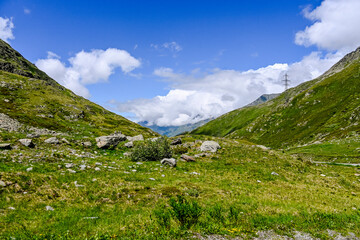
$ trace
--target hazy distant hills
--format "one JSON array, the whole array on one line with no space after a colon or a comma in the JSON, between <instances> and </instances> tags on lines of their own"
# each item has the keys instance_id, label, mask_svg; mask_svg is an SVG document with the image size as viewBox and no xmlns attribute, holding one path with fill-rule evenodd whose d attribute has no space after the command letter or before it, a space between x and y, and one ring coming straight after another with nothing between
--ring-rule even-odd
<instances>
[{"instance_id":1,"label":"hazy distant hills","mask_svg":"<svg viewBox=\"0 0 360 240\"><path fill-rule=\"evenodd\" d=\"M320 77L297 86L286 91L279 96L265 103L255 106L249 106L232 111L219 117L193 131L194 134L202 134L216 136L224 136L243 139L275 147L279 147L324 140L347 137L360 134L360 47L357 50L348 54Z\"/></svg>"},{"instance_id":2,"label":"hazy distant hills","mask_svg":"<svg viewBox=\"0 0 360 240\"><path fill-rule=\"evenodd\" d=\"M148 126L148 122L145 121L137 123L142 126L147 127L160 134L166 136L171 137L187 132L189 132L201 126L214 119L215 118L210 118L192 124L188 124L177 126L167 126L161 127L156 125L152 125ZM261 96L253 102L247 105L248 106L254 106L263 103L276 97L280 95L281 94L264 94Z\"/></svg>"}]
</instances>

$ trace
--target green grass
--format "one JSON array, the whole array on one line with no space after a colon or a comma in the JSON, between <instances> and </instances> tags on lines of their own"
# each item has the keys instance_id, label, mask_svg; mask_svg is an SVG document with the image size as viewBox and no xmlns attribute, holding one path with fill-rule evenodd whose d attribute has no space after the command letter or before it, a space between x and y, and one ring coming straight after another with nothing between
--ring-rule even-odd
<instances>
[{"instance_id":1,"label":"green grass","mask_svg":"<svg viewBox=\"0 0 360 240\"><path fill-rule=\"evenodd\" d=\"M126 149L120 146L116 149L109 151L92 148L88 149L72 146L78 153L85 152L91 153L90 157L81 157L74 155L68 146L62 145L50 148L41 145L32 150L21 147L17 150L1 151L0 174L1 181L13 183L0 190L0 238L41 239L112 239L177 239L190 237L196 233L252 237L257 231L271 229L280 234L292 234L293 230L302 231L326 239L326 230L331 229L345 234L351 231L360 236L360 200L356 194L360 191L358 168L321 164L312 164L308 161L275 150L265 151L251 144L241 141L221 139L213 139L220 142L222 149L217 153L207 157L198 158L196 163L179 162L176 168L161 167L158 162L145 162L137 164L122 156ZM190 201L196 201L202 209L199 219L189 230L184 229L173 215L168 228L160 225L155 213L162 206L170 209L170 199L180 194ZM73 174L66 171L65 164L73 161L77 173ZM92 167L82 172L78 169L82 163ZM186 154L195 155L200 142ZM95 171L96 162L102 163L101 171ZM184 136L183 141L195 141L192 136ZM47 205L53 207L55 211L45 211ZM29 166L34 167L32 172L25 171ZM76 187L74 181L84 187ZM195 137L206 140L210 137ZM11 205L16 210L8 210Z\"/></svg>"}]
</instances>

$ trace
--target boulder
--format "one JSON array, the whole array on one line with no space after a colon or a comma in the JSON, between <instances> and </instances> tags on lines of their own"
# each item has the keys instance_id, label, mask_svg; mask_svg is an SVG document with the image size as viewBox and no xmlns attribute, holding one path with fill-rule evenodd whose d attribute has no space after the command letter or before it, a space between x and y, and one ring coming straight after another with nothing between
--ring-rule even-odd
<instances>
[{"instance_id":1,"label":"boulder","mask_svg":"<svg viewBox=\"0 0 360 240\"><path fill-rule=\"evenodd\" d=\"M171 143L171 145L180 145L182 142L181 138L176 138L178 139L174 139Z\"/></svg>"},{"instance_id":2,"label":"boulder","mask_svg":"<svg viewBox=\"0 0 360 240\"><path fill-rule=\"evenodd\" d=\"M161 164L163 165L167 165L171 167L176 167L177 163L177 161L173 158L165 158L161 160Z\"/></svg>"},{"instance_id":3,"label":"boulder","mask_svg":"<svg viewBox=\"0 0 360 240\"><path fill-rule=\"evenodd\" d=\"M124 146L128 148L132 148L134 146L133 142L127 142L127 144L126 142Z\"/></svg>"},{"instance_id":4,"label":"boulder","mask_svg":"<svg viewBox=\"0 0 360 240\"><path fill-rule=\"evenodd\" d=\"M122 141L126 140L126 136L120 133L114 133L116 134L105 136L101 136L96 138L97 146L98 147L103 149L107 149L108 148L117 146L120 141Z\"/></svg>"},{"instance_id":5,"label":"boulder","mask_svg":"<svg viewBox=\"0 0 360 240\"><path fill-rule=\"evenodd\" d=\"M45 143L54 144L59 144L59 141L56 137L52 137L47 139L46 138Z\"/></svg>"},{"instance_id":6,"label":"boulder","mask_svg":"<svg viewBox=\"0 0 360 240\"><path fill-rule=\"evenodd\" d=\"M196 161L195 158L192 157L184 154L182 156L181 154L181 159L187 162L195 162Z\"/></svg>"},{"instance_id":7,"label":"boulder","mask_svg":"<svg viewBox=\"0 0 360 240\"><path fill-rule=\"evenodd\" d=\"M2 187L6 187L6 183L5 182L0 180L0 186Z\"/></svg>"},{"instance_id":8,"label":"boulder","mask_svg":"<svg viewBox=\"0 0 360 240\"><path fill-rule=\"evenodd\" d=\"M34 133L30 133L25 136L28 138L38 138L41 136L38 134Z\"/></svg>"},{"instance_id":9,"label":"boulder","mask_svg":"<svg viewBox=\"0 0 360 240\"><path fill-rule=\"evenodd\" d=\"M204 152L206 151L213 152L213 153L217 151L217 150L221 148L219 144L217 142L213 141L207 141L203 142L200 148L200 150Z\"/></svg>"},{"instance_id":10,"label":"boulder","mask_svg":"<svg viewBox=\"0 0 360 240\"><path fill-rule=\"evenodd\" d=\"M32 148L35 146L33 142L32 143L32 139L20 139L19 142L23 145L27 147Z\"/></svg>"},{"instance_id":11,"label":"boulder","mask_svg":"<svg viewBox=\"0 0 360 240\"><path fill-rule=\"evenodd\" d=\"M143 135L141 134L139 135L131 137L129 136L126 137L129 142L138 141L143 141L144 139Z\"/></svg>"},{"instance_id":12,"label":"boulder","mask_svg":"<svg viewBox=\"0 0 360 240\"><path fill-rule=\"evenodd\" d=\"M3 143L1 144L0 145L0 150L8 150L12 149L11 144L9 143Z\"/></svg>"}]
</instances>

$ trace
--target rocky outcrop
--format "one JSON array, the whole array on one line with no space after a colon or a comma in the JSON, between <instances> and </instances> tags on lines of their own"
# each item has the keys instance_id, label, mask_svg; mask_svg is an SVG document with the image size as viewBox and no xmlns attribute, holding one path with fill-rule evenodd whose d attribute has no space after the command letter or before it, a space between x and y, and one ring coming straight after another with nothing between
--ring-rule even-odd
<instances>
[{"instance_id":1,"label":"rocky outcrop","mask_svg":"<svg viewBox=\"0 0 360 240\"><path fill-rule=\"evenodd\" d=\"M221 148L219 144L217 142L213 141L206 141L204 142L203 142L200 148L201 151L206 152L215 152L219 149Z\"/></svg>"},{"instance_id":2,"label":"rocky outcrop","mask_svg":"<svg viewBox=\"0 0 360 240\"><path fill-rule=\"evenodd\" d=\"M184 154L182 155L181 156L181 160L188 162L195 162L196 161L195 158L192 157Z\"/></svg>"},{"instance_id":3,"label":"rocky outcrop","mask_svg":"<svg viewBox=\"0 0 360 240\"><path fill-rule=\"evenodd\" d=\"M52 144L59 144L60 143L58 139L56 137L52 137L47 139L46 138L45 143Z\"/></svg>"},{"instance_id":4,"label":"rocky outcrop","mask_svg":"<svg viewBox=\"0 0 360 240\"><path fill-rule=\"evenodd\" d=\"M98 147L103 149L107 149L111 147L115 147L120 143L118 142L124 141L126 140L126 136L120 133L114 133L114 134L106 136L101 136L96 138L97 146Z\"/></svg>"}]
</instances>

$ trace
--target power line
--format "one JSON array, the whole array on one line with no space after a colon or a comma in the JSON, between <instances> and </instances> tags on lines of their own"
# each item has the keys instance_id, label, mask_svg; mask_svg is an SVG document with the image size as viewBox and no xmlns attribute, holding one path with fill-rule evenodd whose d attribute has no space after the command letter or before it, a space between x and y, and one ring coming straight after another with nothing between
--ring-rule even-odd
<instances>
[{"instance_id":1,"label":"power line","mask_svg":"<svg viewBox=\"0 0 360 240\"><path fill-rule=\"evenodd\" d=\"M288 80L288 75L287 72L284 76L285 78L286 79L282 80L284 82L285 90L287 90L289 86L290 82L289 78Z\"/></svg>"}]
</instances>

